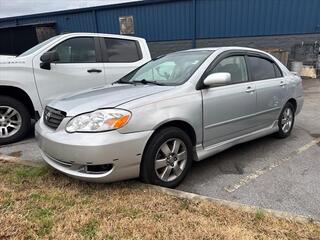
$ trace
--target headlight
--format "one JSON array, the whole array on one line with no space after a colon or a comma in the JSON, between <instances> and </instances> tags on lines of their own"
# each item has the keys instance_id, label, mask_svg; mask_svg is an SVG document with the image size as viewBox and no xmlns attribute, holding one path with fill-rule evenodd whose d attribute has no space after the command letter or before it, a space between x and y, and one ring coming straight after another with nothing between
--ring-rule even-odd
<instances>
[{"instance_id":1,"label":"headlight","mask_svg":"<svg viewBox=\"0 0 320 240\"><path fill-rule=\"evenodd\" d=\"M82 114L75 117L71 119L68 123L66 127L66 131L70 133L77 132L98 132L111 130L118 129L126 125L132 115L129 111L117 109L105 109L103 110L99 110L89 113Z\"/></svg>"}]
</instances>

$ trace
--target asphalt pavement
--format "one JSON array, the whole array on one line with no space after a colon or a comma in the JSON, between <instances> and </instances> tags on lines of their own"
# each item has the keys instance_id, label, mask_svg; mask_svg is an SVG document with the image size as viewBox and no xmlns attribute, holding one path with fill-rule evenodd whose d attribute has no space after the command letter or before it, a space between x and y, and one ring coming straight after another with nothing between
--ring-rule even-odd
<instances>
[{"instance_id":1,"label":"asphalt pavement","mask_svg":"<svg viewBox=\"0 0 320 240\"><path fill-rule=\"evenodd\" d=\"M308 80L303 81L304 86L305 102L302 112L297 116L294 129L291 136L285 139L279 139L269 136L236 146L203 161L194 164L190 173L178 189L185 191L216 198L234 201L255 206L294 213L320 219L320 80Z\"/></svg>"}]
</instances>

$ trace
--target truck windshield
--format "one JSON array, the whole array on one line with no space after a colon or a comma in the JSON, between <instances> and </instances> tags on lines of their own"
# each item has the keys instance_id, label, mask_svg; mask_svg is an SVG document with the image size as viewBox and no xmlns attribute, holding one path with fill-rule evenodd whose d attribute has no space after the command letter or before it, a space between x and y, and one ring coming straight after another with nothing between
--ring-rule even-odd
<instances>
[{"instance_id":1,"label":"truck windshield","mask_svg":"<svg viewBox=\"0 0 320 240\"><path fill-rule=\"evenodd\" d=\"M151 61L139 68L130 73L118 81L118 83L130 83L153 84L171 86L180 85L187 81L191 76L204 61L208 57L214 52L211 50L194 51L179 52L166 55L165 56Z\"/></svg>"},{"instance_id":2,"label":"truck windshield","mask_svg":"<svg viewBox=\"0 0 320 240\"><path fill-rule=\"evenodd\" d=\"M42 47L51 42L57 39L60 36L54 36L54 37L47 39L47 40L40 43L29 49L23 53L18 56L19 57L23 57L31 54L35 52Z\"/></svg>"}]
</instances>

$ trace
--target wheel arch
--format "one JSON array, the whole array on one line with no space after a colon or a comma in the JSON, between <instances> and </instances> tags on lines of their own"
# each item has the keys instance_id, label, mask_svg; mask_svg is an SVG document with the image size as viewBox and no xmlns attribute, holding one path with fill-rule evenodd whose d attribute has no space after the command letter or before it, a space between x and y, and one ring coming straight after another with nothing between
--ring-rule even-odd
<instances>
[{"instance_id":1,"label":"wheel arch","mask_svg":"<svg viewBox=\"0 0 320 240\"><path fill-rule=\"evenodd\" d=\"M27 108L32 118L36 118L37 116L34 106L30 97L25 91L20 88L11 86L0 86L0 95L5 96L11 97L16 99L23 103Z\"/></svg>"},{"instance_id":2,"label":"wheel arch","mask_svg":"<svg viewBox=\"0 0 320 240\"><path fill-rule=\"evenodd\" d=\"M150 137L148 141L149 142L150 140L156 133L165 128L171 127L175 127L180 129L186 133L189 137L191 141L193 146L196 146L197 140L196 132L191 124L183 120L169 120L171 121L164 122L155 127L153 134Z\"/></svg>"},{"instance_id":3,"label":"wheel arch","mask_svg":"<svg viewBox=\"0 0 320 240\"><path fill-rule=\"evenodd\" d=\"M290 98L287 102L291 103L292 104L294 108L294 112L296 112L297 108L297 102L294 98Z\"/></svg>"},{"instance_id":4,"label":"wheel arch","mask_svg":"<svg viewBox=\"0 0 320 240\"><path fill-rule=\"evenodd\" d=\"M153 137L160 131L167 128L174 127L178 128L187 134L189 137L193 146L196 146L197 139L196 138L196 133L194 129L191 124L185 121L181 120L170 120L166 122L164 122L155 127L154 131L151 135L146 143L143 151L142 160L140 164L139 175L141 179L141 176L144 180L142 181L146 181L143 172L144 161L148 160L143 157L145 154L148 146L152 140ZM195 157L195 147L193 150L193 157Z\"/></svg>"}]
</instances>

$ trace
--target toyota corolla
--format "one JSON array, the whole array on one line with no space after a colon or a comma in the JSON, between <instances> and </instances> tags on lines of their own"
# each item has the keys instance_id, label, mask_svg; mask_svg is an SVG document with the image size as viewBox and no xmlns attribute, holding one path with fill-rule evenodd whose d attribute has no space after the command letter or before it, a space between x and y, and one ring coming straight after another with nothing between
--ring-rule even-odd
<instances>
[{"instance_id":1,"label":"toyota corolla","mask_svg":"<svg viewBox=\"0 0 320 240\"><path fill-rule=\"evenodd\" d=\"M180 183L187 174L193 161L199 161L237 144L271 134L284 138L291 134L295 117L301 110L303 103L303 95L301 78L288 70L282 63L268 53L254 49L234 47L223 47L188 50L169 54L158 58L133 71L112 85L80 93L52 102L46 106L44 113L36 125L36 135L43 158L50 166L72 177L95 182L108 182L140 177L144 182L173 188Z\"/></svg>"}]
</instances>

